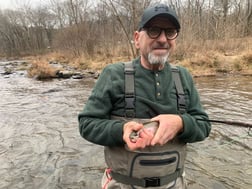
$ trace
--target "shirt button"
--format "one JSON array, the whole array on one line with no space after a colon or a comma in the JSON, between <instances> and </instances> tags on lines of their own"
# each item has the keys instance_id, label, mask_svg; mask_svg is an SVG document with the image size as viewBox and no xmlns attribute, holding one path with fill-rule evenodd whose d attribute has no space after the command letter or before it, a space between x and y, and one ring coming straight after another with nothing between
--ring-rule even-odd
<instances>
[{"instance_id":1,"label":"shirt button","mask_svg":"<svg viewBox=\"0 0 252 189\"><path fill-rule=\"evenodd\" d=\"M160 74L156 73L156 77L160 76L158 75Z\"/></svg>"},{"instance_id":2,"label":"shirt button","mask_svg":"<svg viewBox=\"0 0 252 189\"><path fill-rule=\"evenodd\" d=\"M162 94L158 93L156 94L159 96Z\"/></svg>"},{"instance_id":3,"label":"shirt button","mask_svg":"<svg viewBox=\"0 0 252 189\"><path fill-rule=\"evenodd\" d=\"M158 87L160 84L159 82L156 83Z\"/></svg>"}]
</instances>

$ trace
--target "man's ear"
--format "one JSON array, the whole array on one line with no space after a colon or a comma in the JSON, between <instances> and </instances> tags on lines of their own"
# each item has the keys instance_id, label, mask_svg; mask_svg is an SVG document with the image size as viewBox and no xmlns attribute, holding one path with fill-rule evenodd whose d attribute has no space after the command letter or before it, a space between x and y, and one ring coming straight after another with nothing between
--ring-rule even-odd
<instances>
[{"instance_id":1,"label":"man's ear","mask_svg":"<svg viewBox=\"0 0 252 189\"><path fill-rule=\"evenodd\" d=\"M134 36L134 42L136 49L139 49L139 32L137 31L135 31Z\"/></svg>"}]
</instances>

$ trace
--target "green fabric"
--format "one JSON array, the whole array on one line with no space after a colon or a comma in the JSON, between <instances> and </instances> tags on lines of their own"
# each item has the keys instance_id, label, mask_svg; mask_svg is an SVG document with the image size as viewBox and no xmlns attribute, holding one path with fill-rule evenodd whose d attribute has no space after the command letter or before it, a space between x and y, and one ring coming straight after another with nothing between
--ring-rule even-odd
<instances>
[{"instance_id":1,"label":"green fabric","mask_svg":"<svg viewBox=\"0 0 252 189\"><path fill-rule=\"evenodd\" d=\"M122 137L123 131L123 126L124 122L119 120L110 120L110 115L124 116L124 67L123 63L110 64L104 69L99 77L89 98L83 110L78 116L80 133L82 137L91 142L106 146L119 146L124 144ZM177 100L175 87L172 81L171 68L167 63L162 71L153 71L143 68L140 63L140 59L138 58L133 62L135 65L135 71L136 117L139 118L151 118L160 114L179 114L177 108ZM188 71L184 67L179 67L182 77L181 77L183 86L185 91L185 96L187 107L187 113L181 115L183 120L184 128L183 132L177 137L184 142L192 142L201 141L209 135L211 128L210 122L198 121L195 118L208 119L208 117L201 105L198 93L194 86L192 78Z\"/></svg>"}]
</instances>

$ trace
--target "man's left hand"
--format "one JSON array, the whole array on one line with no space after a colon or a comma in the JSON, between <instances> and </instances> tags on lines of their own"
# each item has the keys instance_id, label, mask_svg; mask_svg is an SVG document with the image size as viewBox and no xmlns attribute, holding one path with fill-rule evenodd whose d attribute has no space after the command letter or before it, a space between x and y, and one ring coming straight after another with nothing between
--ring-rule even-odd
<instances>
[{"instance_id":1,"label":"man's left hand","mask_svg":"<svg viewBox=\"0 0 252 189\"><path fill-rule=\"evenodd\" d=\"M174 138L177 134L183 131L183 123L182 119L179 115L167 114L161 114L163 115L159 115L151 119L151 121L157 121L159 122L159 126L155 135L151 142L152 147L153 146L159 144L159 145L163 145Z\"/></svg>"}]
</instances>

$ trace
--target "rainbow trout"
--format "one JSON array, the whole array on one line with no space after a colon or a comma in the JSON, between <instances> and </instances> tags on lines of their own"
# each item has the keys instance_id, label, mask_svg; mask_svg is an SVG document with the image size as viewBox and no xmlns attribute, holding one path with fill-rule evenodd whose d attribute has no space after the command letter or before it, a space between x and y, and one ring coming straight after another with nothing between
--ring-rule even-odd
<instances>
[{"instance_id":1,"label":"rainbow trout","mask_svg":"<svg viewBox=\"0 0 252 189\"><path fill-rule=\"evenodd\" d=\"M158 128L159 124L159 122L157 121L150 121L142 123L144 125L144 129L153 133L154 134L155 134ZM132 142L136 142L139 137L139 135L142 130L142 129L138 131L133 131L130 135L129 137Z\"/></svg>"}]
</instances>

